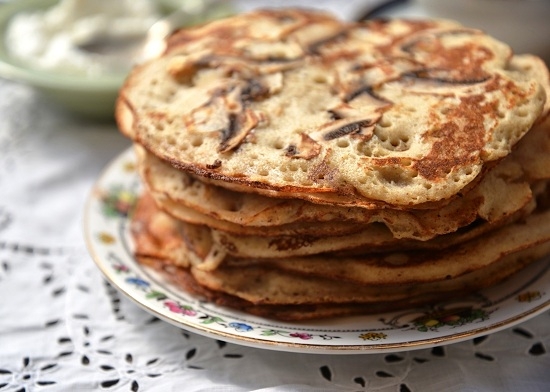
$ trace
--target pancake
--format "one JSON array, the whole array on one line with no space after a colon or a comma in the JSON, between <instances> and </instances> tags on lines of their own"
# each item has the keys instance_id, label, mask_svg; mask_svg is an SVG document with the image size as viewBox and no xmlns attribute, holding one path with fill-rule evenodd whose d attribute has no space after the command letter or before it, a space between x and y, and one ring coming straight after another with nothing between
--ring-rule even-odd
<instances>
[{"instance_id":1,"label":"pancake","mask_svg":"<svg viewBox=\"0 0 550 392\"><path fill-rule=\"evenodd\" d=\"M166 271L184 287L194 293L206 296L215 302L260 314L286 319L306 319L335 315L367 313L380 310L382 304L386 311L407 306L431 303L467 294L500 282L535 260L550 252L550 210L538 210L522 221L510 224L487 235L439 252L413 252L408 254L392 252L382 255L365 255L352 258L336 258L332 255L303 258L290 258L282 260L247 260L232 258L214 268L202 268L204 261L195 253L198 249L183 240L184 249L177 254L194 255L186 264L170 259L164 243L171 244L172 235L166 235L166 231L139 231L140 235L151 236L147 244L156 244L157 250L142 247L143 241L136 238L138 259ZM301 313L296 310L313 305L310 312ZM139 211L135 217L143 216ZM150 227L141 223L140 227Z\"/></svg>"},{"instance_id":2,"label":"pancake","mask_svg":"<svg viewBox=\"0 0 550 392\"><path fill-rule=\"evenodd\" d=\"M161 242L166 237L169 242L161 247L167 251L183 254L189 253L194 265L199 265L203 269L214 269L226 261L239 260L240 265L256 262L253 260L269 260L274 263L282 262L281 267L288 259L300 266L302 256L318 255L323 260L345 260L349 256L356 260L355 256L362 257L369 254L370 263L379 258L382 252L396 251L400 254L423 251L433 255L435 251L442 251L468 241L469 247L473 239L484 238L486 234L503 226L508 227L516 221L523 222L523 218L530 215L538 204L534 201L523 210L497 225L477 224L464 228L459 232L437 237L428 241L395 239L383 225L372 225L367 229L352 235L327 237L299 236L278 236L266 237L244 236L231 236L203 226L192 224L172 218L157 207L150 195L144 194L138 202L132 227L137 233L150 231L149 238L159 231ZM140 245L137 253L158 257ZM537 191L542 198L547 192L548 186L544 184ZM136 237L136 242L140 244L140 239ZM312 256L307 260L315 260ZM210 257L215 254L215 258Z\"/></svg>"},{"instance_id":3,"label":"pancake","mask_svg":"<svg viewBox=\"0 0 550 392\"><path fill-rule=\"evenodd\" d=\"M223 306L243 311L257 316L288 321L297 321L326 318L379 313L408 308L428 303L442 303L441 298L437 295L429 295L410 297L400 301L368 303L336 303L297 305L277 305L255 304L238 297L220 291L212 290L200 285L193 277L189 269L175 267L164 260L145 257L139 257L139 262L160 272L175 285L198 298Z\"/></svg>"},{"instance_id":4,"label":"pancake","mask_svg":"<svg viewBox=\"0 0 550 392\"><path fill-rule=\"evenodd\" d=\"M308 277L315 276L333 279L340 282L350 282L367 285L420 284L438 281L450 280L487 268L491 265L501 263L501 259L526 249L550 242L550 212L547 211L533 214L523 220L509 224L499 229L465 242L438 250L430 250L404 251L396 250L379 254L367 254L350 257L329 258L324 255L308 257L291 257L283 259L228 259L226 265L233 267L258 266L267 266L277 270L291 271Z\"/></svg>"},{"instance_id":5,"label":"pancake","mask_svg":"<svg viewBox=\"0 0 550 392\"><path fill-rule=\"evenodd\" d=\"M300 275L260 266L241 268L221 267L211 272L196 268L191 268L191 273L198 283L211 290L223 292L256 304L283 305L293 305L351 303L371 303L401 301L418 296L422 299L431 294L430 301L440 300L465 293L472 293L480 289L494 285L546 254L550 251L550 243L547 242L500 259L498 266L490 266L453 279L446 279L425 283L381 285L361 285L324 278Z\"/></svg>"},{"instance_id":6,"label":"pancake","mask_svg":"<svg viewBox=\"0 0 550 392\"><path fill-rule=\"evenodd\" d=\"M234 191L202 181L198 178L176 169L156 157L138 145L136 147L141 175L151 194L159 206L177 218L193 223L202 224L228 233L227 238L237 235L277 236L288 235L332 236L356 233L366 230L368 224L385 224L395 237L427 240L436 236L453 232L480 219L489 223L495 224L522 209L529 203L533 195L532 187L550 177L550 123L546 122L532 129L516 146L513 152L491 169L477 185L468 192L441 208L420 210L368 209L357 207L342 207L314 204L303 200L278 198ZM315 225L307 224L315 221Z\"/></svg>"},{"instance_id":7,"label":"pancake","mask_svg":"<svg viewBox=\"0 0 550 392\"><path fill-rule=\"evenodd\" d=\"M546 71L538 61L513 55L509 47L483 33L452 22L399 20L344 23L324 13L300 10L257 11L174 33L164 55L133 70L122 89L117 105L117 119L121 131L172 166L195 175L243 187L252 192L278 192L329 204L375 208L388 205L403 208L448 200L478 181L488 167L505 157L543 114L546 96L545 86L537 80Z\"/></svg>"}]
</instances>

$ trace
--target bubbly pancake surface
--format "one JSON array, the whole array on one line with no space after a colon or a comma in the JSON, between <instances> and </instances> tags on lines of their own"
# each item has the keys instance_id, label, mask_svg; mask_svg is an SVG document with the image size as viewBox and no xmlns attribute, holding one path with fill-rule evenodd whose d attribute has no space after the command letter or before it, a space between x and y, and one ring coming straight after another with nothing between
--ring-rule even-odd
<instances>
[{"instance_id":1,"label":"bubbly pancake surface","mask_svg":"<svg viewBox=\"0 0 550 392\"><path fill-rule=\"evenodd\" d=\"M378 205L414 206L450 198L475 180L487 164L507 156L514 145L531 127L544 109L545 91L535 77L542 72L538 62L522 57L520 64L507 46L478 31L447 21L376 21L362 24L344 23L322 13L294 10L251 12L194 29L183 30L171 37L167 51L162 57L135 69L124 86L118 103L117 114L121 130L157 156L180 169L229 184L244 185L247 189L314 194L338 204L341 198Z\"/></svg>"}]
</instances>

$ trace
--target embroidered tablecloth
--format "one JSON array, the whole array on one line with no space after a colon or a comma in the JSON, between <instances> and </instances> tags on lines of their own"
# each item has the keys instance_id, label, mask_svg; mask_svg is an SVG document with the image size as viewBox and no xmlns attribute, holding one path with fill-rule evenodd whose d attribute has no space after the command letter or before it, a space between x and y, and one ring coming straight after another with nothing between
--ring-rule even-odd
<instances>
[{"instance_id":1,"label":"embroidered tablecloth","mask_svg":"<svg viewBox=\"0 0 550 392\"><path fill-rule=\"evenodd\" d=\"M108 162L129 146L129 142L118 133L114 124L99 124L72 117L39 96L30 88L0 79L0 391L220 391L229 392L252 391L437 391L550 391L550 312L494 334L440 347L383 354L349 355L301 354L266 350L231 344L185 331L162 321L138 307L105 281L88 254L83 238L83 207L94 182Z\"/></svg>"}]
</instances>

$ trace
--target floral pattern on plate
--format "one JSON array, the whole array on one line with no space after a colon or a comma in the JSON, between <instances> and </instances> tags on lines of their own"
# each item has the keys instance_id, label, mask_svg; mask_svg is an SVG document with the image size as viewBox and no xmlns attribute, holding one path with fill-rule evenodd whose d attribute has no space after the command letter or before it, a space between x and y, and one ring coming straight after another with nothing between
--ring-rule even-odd
<instances>
[{"instance_id":1,"label":"floral pattern on plate","mask_svg":"<svg viewBox=\"0 0 550 392\"><path fill-rule=\"evenodd\" d=\"M289 323L257 317L227 308L220 307L193 297L170 284L156 272L137 263L133 256L133 247L128 228L128 223L141 188L133 152L130 148L111 163L98 181L86 206L85 228L88 247L96 264L111 284L146 310L158 317L181 328L218 339L245 345L270 349L315 353L367 353L401 351L457 342L507 328L536 315L550 307L550 301L546 291L550 285L550 262L548 258L538 261L503 284L483 291L457 301L385 314L349 317L296 323Z\"/></svg>"}]
</instances>

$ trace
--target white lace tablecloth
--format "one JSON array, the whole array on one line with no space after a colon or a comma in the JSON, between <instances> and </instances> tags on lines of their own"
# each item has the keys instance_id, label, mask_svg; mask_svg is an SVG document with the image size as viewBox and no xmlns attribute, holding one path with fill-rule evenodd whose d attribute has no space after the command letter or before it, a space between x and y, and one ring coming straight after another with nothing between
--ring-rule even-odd
<instances>
[{"instance_id":1,"label":"white lace tablecloth","mask_svg":"<svg viewBox=\"0 0 550 392\"><path fill-rule=\"evenodd\" d=\"M111 124L96 124L73 118L44 100L27 87L0 80L0 391L219 391L229 392L252 391L272 392L279 391L550 391L550 312L546 312L526 322L489 336L436 348L387 354L349 355L300 354L263 350L226 343L184 331L159 320L136 306L105 281L88 254L83 240L82 219L83 205L95 180L107 163L130 145Z\"/></svg>"}]
</instances>

